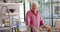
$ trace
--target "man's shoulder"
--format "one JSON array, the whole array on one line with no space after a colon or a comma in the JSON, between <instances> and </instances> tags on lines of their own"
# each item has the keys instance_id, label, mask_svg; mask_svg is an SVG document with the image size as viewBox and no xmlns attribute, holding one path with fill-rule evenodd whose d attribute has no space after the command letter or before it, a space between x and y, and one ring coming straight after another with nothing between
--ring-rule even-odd
<instances>
[{"instance_id":1,"label":"man's shoulder","mask_svg":"<svg viewBox=\"0 0 60 32\"><path fill-rule=\"evenodd\" d=\"M31 11L30 10L26 12L28 13L26 14L27 16L31 17Z\"/></svg>"},{"instance_id":2,"label":"man's shoulder","mask_svg":"<svg viewBox=\"0 0 60 32\"><path fill-rule=\"evenodd\" d=\"M32 10L28 10L27 13L30 13L31 11Z\"/></svg>"},{"instance_id":3,"label":"man's shoulder","mask_svg":"<svg viewBox=\"0 0 60 32\"><path fill-rule=\"evenodd\" d=\"M30 14L31 12L31 10L29 10L28 9L27 14Z\"/></svg>"}]
</instances>

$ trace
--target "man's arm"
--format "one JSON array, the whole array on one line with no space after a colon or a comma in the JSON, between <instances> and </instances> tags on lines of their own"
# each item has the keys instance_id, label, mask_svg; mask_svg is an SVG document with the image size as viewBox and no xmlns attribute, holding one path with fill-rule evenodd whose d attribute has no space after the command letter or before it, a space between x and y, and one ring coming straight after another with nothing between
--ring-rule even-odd
<instances>
[{"instance_id":1,"label":"man's arm","mask_svg":"<svg viewBox=\"0 0 60 32\"><path fill-rule=\"evenodd\" d=\"M45 27L44 22L40 14L40 27L45 28L46 28L46 25Z\"/></svg>"},{"instance_id":2,"label":"man's arm","mask_svg":"<svg viewBox=\"0 0 60 32\"><path fill-rule=\"evenodd\" d=\"M26 15L26 25L27 31L29 29L30 25L30 18L28 12Z\"/></svg>"},{"instance_id":3,"label":"man's arm","mask_svg":"<svg viewBox=\"0 0 60 32\"><path fill-rule=\"evenodd\" d=\"M44 26L44 22L40 14L40 26Z\"/></svg>"}]
</instances>

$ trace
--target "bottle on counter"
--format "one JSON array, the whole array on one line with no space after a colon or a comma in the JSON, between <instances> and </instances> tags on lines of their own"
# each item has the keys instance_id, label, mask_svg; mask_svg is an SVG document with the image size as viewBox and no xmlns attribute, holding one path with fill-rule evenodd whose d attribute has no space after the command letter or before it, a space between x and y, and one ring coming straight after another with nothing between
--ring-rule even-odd
<instances>
[{"instance_id":1,"label":"bottle on counter","mask_svg":"<svg viewBox=\"0 0 60 32\"><path fill-rule=\"evenodd\" d=\"M13 19L13 26L15 27L14 31L15 29L15 32L19 32L19 24L20 26L19 18L15 17Z\"/></svg>"},{"instance_id":2,"label":"bottle on counter","mask_svg":"<svg viewBox=\"0 0 60 32\"><path fill-rule=\"evenodd\" d=\"M19 32L19 26L20 24L19 19L16 19L16 28L18 32Z\"/></svg>"}]
</instances>

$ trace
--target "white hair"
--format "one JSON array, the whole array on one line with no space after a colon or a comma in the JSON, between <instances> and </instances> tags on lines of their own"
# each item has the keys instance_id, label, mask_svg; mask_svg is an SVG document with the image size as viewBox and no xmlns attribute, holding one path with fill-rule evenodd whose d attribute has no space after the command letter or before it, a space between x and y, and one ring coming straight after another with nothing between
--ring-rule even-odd
<instances>
[{"instance_id":1,"label":"white hair","mask_svg":"<svg viewBox=\"0 0 60 32\"><path fill-rule=\"evenodd\" d=\"M35 5L35 3L38 7L38 2L32 2L32 5Z\"/></svg>"}]
</instances>

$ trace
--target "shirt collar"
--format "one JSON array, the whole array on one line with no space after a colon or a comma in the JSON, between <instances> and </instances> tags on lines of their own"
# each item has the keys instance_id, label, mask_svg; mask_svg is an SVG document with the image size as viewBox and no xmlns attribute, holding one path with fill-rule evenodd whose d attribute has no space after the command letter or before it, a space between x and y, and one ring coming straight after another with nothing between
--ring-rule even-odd
<instances>
[{"instance_id":1,"label":"shirt collar","mask_svg":"<svg viewBox=\"0 0 60 32\"><path fill-rule=\"evenodd\" d=\"M38 14L38 10L36 14L34 11L33 12L31 8L31 12L36 15Z\"/></svg>"}]
</instances>

